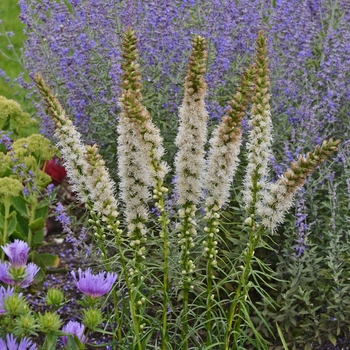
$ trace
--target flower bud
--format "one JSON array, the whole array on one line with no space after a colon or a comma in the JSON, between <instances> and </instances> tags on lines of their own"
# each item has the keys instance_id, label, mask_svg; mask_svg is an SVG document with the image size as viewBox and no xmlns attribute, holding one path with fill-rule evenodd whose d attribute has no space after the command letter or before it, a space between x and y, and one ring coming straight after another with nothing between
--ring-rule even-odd
<instances>
[{"instance_id":1,"label":"flower bud","mask_svg":"<svg viewBox=\"0 0 350 350\"><path fill-rule=\"evenodd\" d=\"M45 333L49 333L58 331L60 328L62 323L59 316L55 313L50 312L46 312L43 314L38 313L38 322L40 330Z\"/></svg>"},{"instance_id":2,"label":"flower bud","mask_svg":"<svg viewBox=\"0 0 350 350\"><path fill-rule=\"evenodd\" d=\"M96 309L87 309L89 310L84 310L83 324L88 328L91 330L94 330L102 323L103 319L102 313L100 310Z\"/></svg>"},{"instance_id":3,"label":"flower bud","mask_svg":"<svg viewBox=\"0 0 350 350\"><path fill-rule=\"evenodd\" d=\"M46 304L49 306L56 306L58 307L64 304L64 299L65 301L64 294L59 289L53 288L48 290L46 298Z\"/></svg>"}]
</instances>

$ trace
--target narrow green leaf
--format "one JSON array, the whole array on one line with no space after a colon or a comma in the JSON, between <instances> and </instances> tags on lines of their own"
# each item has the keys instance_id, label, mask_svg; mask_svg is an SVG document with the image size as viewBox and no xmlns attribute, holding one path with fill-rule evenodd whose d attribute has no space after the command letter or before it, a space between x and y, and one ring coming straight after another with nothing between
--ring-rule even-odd
<instances>
[{"instance_id":1,"label":"narrow green leaf","mask_svg":"<svg viewBox=\"0 0 350 350\"><path fill-rule=\"evenodd\" d=\"M288 350L288 347L285 339L278 323L276 321L276 325L278 333L283 345L284 350Z\"/></svg>"}]
</instances>

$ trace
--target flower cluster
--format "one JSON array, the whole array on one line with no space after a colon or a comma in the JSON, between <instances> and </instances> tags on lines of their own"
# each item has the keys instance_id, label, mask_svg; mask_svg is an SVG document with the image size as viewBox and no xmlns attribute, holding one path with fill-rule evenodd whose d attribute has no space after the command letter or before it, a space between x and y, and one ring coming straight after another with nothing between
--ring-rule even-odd
<instances>
[{"instance_id":1,"label":"flower cluster","mask_svg":"<svg viewBox=\"0 0 350 350\"><path fill-rule=\"evenodd\" d=\"M97 154L97 146L85 147L82 142L80 133L76 130L71 120L65 114L65 112L57 99L49 89L40 75L36 75L35 81L41 94L44 98L49 113L56 126L57 145L60 150L65 161L64 163L67 173L73 184L72 188L77 194L80 201L97 213L101 213L106 220L113 221L119 214L117 210L118 203L113 194L114 190L114 185L103 162Z\"/></svg>"},{"instance_id":2,"label":"flower cluster","mask_svg":"<svg viewBox=\"0 0 350 350\"><path fill-rule=\"evenodd\" d=\"M320 163L324 161L333 153L337 150L340 140L335 140L331 139L328 141L324 141L321 146L317 146L313 152L308 152L307 157L299 156L298 161L292 163L290 168L280 176L277 182L268 184L263 192L264 194L262 200L257 203L257 212L262 218L262 222L264 226L272 230L276 228L278 224L283 222L285 214L292 205L295 192L302 187L306 180L307 176L313 172Z\"/></svg>"},{"instance_id":3,"label":"flower cluster","mask_svg":"<svg viewBox=\"0 0 350 350\"><path fill-rule=\"evenodd\" d=\"M6 284L18 286L24 288L28 287L33 281L35 276L39 270L39 268L36 264L32 263L27 264L29 248L27 243L16 239L14 242L8 244L2 248L8 257L10 262L0 262L0 281Z\"/></svg>"},{"instance_id":4,"label":"flower cluster","mask_svg":"<svg viewBox=\"0 0 350 350\"><path fill-rule=\"evenodd\" d=\"M178 239L178 243L181 250L181 256L179 262L182 276L181 283L185 295L189 293L189 289L193 287L192 281L195 268L195 264L190 256L190 252L194 247L194 238L197 234L196 209L202 194L203 174L205 167L205 151L204 146L207 139L207 126L208 114L206 109L205 100L207 85L205 81L204 76L206 70L207 54L207 45L205 39L200 36L195 36L193 40L193 45L187 68L184 89L184 96L183 101L179 109L179 118L180 120L178 132L175 142L178 150L174 160L176 175L175 185L178 196L178 204L180 207L178 214L180 220L177 225L179 230ZM187 316L183 316L183 334L187 333Z\"/></svg>"},{"instance_id":5,"label":"flower cluster","mask_svg":"<svg viewBox=\"0 0 350 350\"><path fill-rule=\"evenodd\" d=\"M108 272L105 277L105 272L101 272L96 275L91 273L91 269L87 269L84 273L80 268L78 271L78 279L74 271L71 272L75 283L78 289L83 293L88 296L92 298L97 298L108 293L111 289L117 278L117 274Z\"/></svg>"},{"instance_id":6,"label":"flower cluster","mask_svg":"<svg viewBox=\"0 0 350 350\"><path fill-rule=\"evenodd\" d=\"M249 140L247 144L248 153L247 157L248 161L244 183L244 188L243 197L246 209L250 214L254 213L256 204L261 198L260 190L265 187L265 182L268 175L268 162L270 158L272 137L272 126L270 106L269 102L270 98L269 90L270 86L266 39L262 31L260 31L257 41L256 72L256 88L252 103L251 113L251 117L249 121Z\"/></svg>"}]
</instances>

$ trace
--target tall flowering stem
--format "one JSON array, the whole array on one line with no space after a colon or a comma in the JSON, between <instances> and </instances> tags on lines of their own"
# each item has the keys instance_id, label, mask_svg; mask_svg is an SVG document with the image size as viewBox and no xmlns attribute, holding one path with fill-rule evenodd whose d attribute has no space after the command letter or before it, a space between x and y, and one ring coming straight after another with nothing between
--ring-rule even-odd
<instances>
[{"instance_id":1,"label":"tall flowering stem","mask_svg":"<svg viewBox=\"0 0 350 350\"><path fill-rule=\"evenodd\" d=\"M255 216L256 205L262 197L262 193L261 189L265 186L266 177L268 174L268 162L271 154L272 126L270 106L269 102L270 98L270 92L269 94L270 85L267 52L267 42L262 31L260 31L257 39L256 56L255 62L256 66L256 90L252 100L251 117L249 121L250 130L249 131L249 140L247 144L248 152L248 164L244 181L244 201L246 209L251 216Z\"/></svg>"},{"instance_id":2,"label":"tall flowering stem","mask_svg":"<svg viewBox=\"0 0 350 350\"><path fill-rule=\"evenodd\" d=\"M207 280L206 323L207 345L212 344L212 302L214 298L212 291L215 278L213 271L217 265L216 255L217 253L217 244L216 235L219 230L218 228L220 216L219 212L229 196L229 190L239 161L238 156L240 152L241 138L242 134L241 127L242 119L246 112L247 107L254 90L253 85L255 70L255 66L253 65L244 72L239 85L229 104L229 108L218 126L214 131L210 143L211 147L209 151L205 180L204 182L206 191L205 210L205 226L206 240L203 241L204 247L204 256L207 260L206 276Z\"/></svg>"},{"instance_id":3,"label":"tall flowering stem","mask_svg":"<svg viewBox=\"0 0 350 350\"><path fill-rule=\"evenodd\" d=\"M116 235L120 235L121 231L118 228L119 223L117 219L119 214L118 209L118 202L114 196L115 186L102 159L98 154L98 150L96 145L86 147L81 140L81 136L74 126L57 99L39 74L36 74L35 79L36 84L44 100L49 115L52 119L55 125L55 136L57 140L57 147L60 149L66 170L72 184L72 188L76 193L78 198L85 206L88 210L91 217L93 215L95 236L103 241L105 237L101 233L101 221L107 223L109 229ZM107 261L107 256L105 251L104 254L105 261Z\"/></svg>"},{"instance_id":4,"label":"tall flowering stem","mask_svg":"<svg viewBox=\"0 0 350 350\"><path fill-rule=\"evenodd\" d=\"M292 163L289 169L281 175L275 183L270 183L265 190L265 194L262 200L259 204L257 211L261 218L263 226L272 231L276 229L277 225L283 222L285 213L291 208L296 191L302 187L306 181L308 175L312 174L316 168L338 149L340 141L331 139L323 142L321 146L318 145L313 152L308 152L306 156L299 156L298 160Z\"/></svg>"},{"instance_id":5,"label":"tall flowering stem","mask_svg":"<svg viewBox=\"0 0 350 350\"><path fill-rule=\"evenodd\" d=\"M179 229L179 243L181 250L181 257L179 262L181 266L182 274L183 305L182 316L182 324L183 346L184 350L188 348L188 302L189 292L192 287L192 277L195 267L194 263L190 258L190 252L194 245L193 241L193 237L197 234L195 216L199 199L201 194L203 181L202 176L205 166L205 154L204 145L206 141L207 130L206 126L208 115L206 109L204 100L207 86L204 77L206 69L206 60L207 56L205 39L197 35L193 41L192 51L189 61L185 82L184 98L179 111L180 123L177 137L175 142L178 150L175 160L176 172L177 178L176 183L176 187L179 198L178 201L180 208L178 212L180 218Z\"/></svg>"},{"instance_id":6,"label":"tall flowering stem","mask_svg":"<svg viewBox=\"0 0 350 350\"><path fill-rule=\"evenodd\" d=\"M237 287L228 315L228 321L225 338L225 350L230 349L230 343L232 332L234 337L233 344L233 350L239 345L239 339L241 332L241 326L242 320L246 318L243 316L245 305L249 290L249 284L248 282L251 271L252 260L263 231L261 227L255 223L256 217L256 207L261 199L268 171L268 162L271 153L272 127L270 108L269 101L270 97L269 90L270 85L267 52L266 39L262 31L260 31L256 43L256 53L255 64L256 68L255 85L255 92L252 99L251 117L249 121L250 130L248 136L248 162L244 184L244 190L243 197L246 209L249 216L245 223L247 223L249 233L247 246L243 252L243 263Z\"/></svg>"},{"instance_id":7,"label":"tall flowering stem","mask_svg":"<svg viewBox=\"0 0 350 350\"><path fill-rule=\"evenodd\" d=\"M98 149L96 145L90 146L85 146L81 140L81 136L74 126L72 122L66 115L64 110L59 102L40 75L36 73L35 82L44 100L49 115L53 121L55 126L55 136L57 139L57 147L60 149L66 170L72 184L72 188L76 193L78 198L85 206L89 213L90 218L89 221L94 231L94 236L103 255L104 261L107 269L110 269L105 242L106 236L106 230L114 235L116 239L116 243L119 253L122 252L121 243L121 232L117 218L119 214L118 209L118 201L114 195L115 189L115 185L110 176L102 158L98 153ZM119 258L123 267L125 262L124 254L119 254ZM118 326L118 338L121 342L121 330ZM116 308L118 303L115 293L113 291ZM117 322L120 315L116 312Z\"/></svg>"},{"instance_id":8,"label":"tall flowering stem","mask_svg":"<svg viewBox=\"0 0 350 350\"><path fill-rule=\"evenodd\" d=\"M160 132L153 123L149 113L142 103L141 82L141 76L137 62L138 52L136 47L137 41L134 31L127 29L125 33L122 48L123 61L122 66L123 75L122 94L119 100L121 108L118 130L120 135L118 140L119 146L118 152L119 156L119 173L121 180L121 196L126 206L126 219L128 223L128 235L130 239L130 246L134 252L133 267L129 270L132 284L135 288L133 300L138 307L137 312L141 316L145 300L140 292L143 279L142 275L145 244L147 237L147 230L144 224L148 218L148 201L150 197L149 188L153 188L153 197L160 212L159 221L161 225L160 235L164 243L164 281L163 285L164 291L162 339L162 348L166 349L167 339L167 322L168 286L168 244L167 231L168 219L164 209L164 194L168 191L163 185L165 175L168 170L166 165L161 159L164 153Z\"/></svg>"}]
</instances>

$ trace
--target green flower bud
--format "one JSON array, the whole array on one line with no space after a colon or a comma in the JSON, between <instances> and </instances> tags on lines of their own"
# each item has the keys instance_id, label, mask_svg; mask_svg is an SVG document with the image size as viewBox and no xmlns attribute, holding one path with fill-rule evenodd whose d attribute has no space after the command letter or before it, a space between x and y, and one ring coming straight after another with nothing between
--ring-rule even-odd
<instances>
[{"instance_id":1,"label":"green flower bud","mask_svg":"<svg viewBox=\"0 0 350 350\"><path fill-rule=\"evenodd\" d=\"M36 319L31 313L27 314L29 313L21 315L20 316L16 318L14 322L15 324L14 334L17 336L22 337L27 336L32 334L37 335L36 332L38 326L36 322Z\"/></svg>"},{"instance_id":2,"label":"green flower bud","mask_svg":"<svg viewBox=\"0 0 350 350\"><path fill-rule=\"evenodd\" d=\"M91 308L87 310L84 310L83 324L88 328L91 330L94 330L97 326L101 324L103 320L103 316L101 311L97 309L93 309Z\"/></svg>"},{"instance_id":3,"label":"green flower bud","mask_svg":"<svg viewBox=\"0 0 350 350\"><path fill-rule=\"evenodd\" d=\"M54 306L58 307L62 306L65 302L65 298L63 292L58 289L54 288L48 290L46 298L46 304L49 306Z\"/></svg>"},{"instance_id":4,"label":"green flower bud","mask_svg":"<svg viewBox=\"0 0 350 350\"><path fill-rule=\"evenodd\" d=\"M56 313L46 312L43 314L38 314L38 322L40 330L41 331L45 333L49 333L58 331L60 329L62 322L59 317Z\"/></svg>"},{"instance_id":5,"label":"green flower bud","mask_svg":"<svg viewBox=\"0 0 350 350\"><path fill-rule=\"evenodd\" d=\"M19 295L15 293L15 294L9 296L5 299L3 301L3 308L8 314L13 315L18 315L28 313L29 308L28 305L23 296L19 296Z\"/></svg>"}]
</instances>

